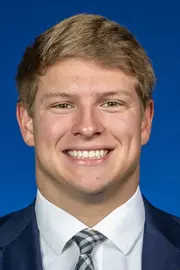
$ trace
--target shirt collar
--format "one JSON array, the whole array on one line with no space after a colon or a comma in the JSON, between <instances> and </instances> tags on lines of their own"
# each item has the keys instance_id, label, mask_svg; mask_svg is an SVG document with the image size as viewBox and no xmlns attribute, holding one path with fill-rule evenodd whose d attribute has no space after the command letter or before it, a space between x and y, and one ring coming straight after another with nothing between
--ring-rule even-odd
<instances>
[{"instance_id":1,"label":"shirt collar","mask_svg":"<svg viewBox=\"0 0 180 270\"><path fill-rule=\"evenodd\" d=\"M143 199L139 187L138 187L135 193L129 200L119 207L113 211L96 225L93 228L99 231L103 234L116 245L118 249L120 249L123 254L127 255L133 247L138 239L141 233L144 228L145 218L145 209Z\"/></svg>"},{"instance_id":2,"label":"shirt collar","mask_svg":"<svg viewBox=\"0 0 180 270\"><path fill-rule=\"evenodd\" d=\"M80 221L79 220L62 209L59 208L50 202L41 194L39 190L37 192L35 207L35 210L37 219L37 223L39 231L40 231L40 235L51 248L59 255L62 253L63 249L68 241L78 232L88 227Z\"/></svg>"},{"instance_id":3,"label":"shirt collar","mask_svg":"<svg viewBox=\"0 0 180 270\"><path fill-rule=\"evenodd\" d=\"M131 250L139 236L143 228L145 219L145 213L143 200L141 194L139 187L138 188L134 195L125 203L116 209L107 216L101 221L92 228L97 230L103 234L117 246L125 255ZM63 249L68 241L78 232L88 227L77 219L65 211L50 203L47 199L43 197L38 189L37 194L35 208L37 218L37 222L41 237L45 240L48 245L59 255L62 253Z\"/></svg>"}]
</instances>

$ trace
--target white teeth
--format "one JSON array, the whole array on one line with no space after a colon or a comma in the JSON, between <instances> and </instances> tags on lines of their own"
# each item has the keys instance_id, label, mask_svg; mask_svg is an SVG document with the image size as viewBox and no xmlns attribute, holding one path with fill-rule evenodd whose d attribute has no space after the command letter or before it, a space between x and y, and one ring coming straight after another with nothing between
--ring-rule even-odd
<instances>
[{"instance_id":1,"label":"white teeth","mask_svg":"<svg viewBox=\"0 0 180 270\"><path fill-rule=\"evenodd\" d=\"M67 151L68 155L69 155L75 158L82 159L82 158L85 159L83 158L97 159L101 158L108 154L109 151L107 150L99 150L83 151L79 151L73 150L71 151Z\"/></svg>"},{"instance_id":2,"label":"white teeth","mask_svg":"<svg viewBox=\"0 0 180 270\"><path fill-rule=\"evenodd\" d=\"M103 157L104 152L102 149L100 152L101 157L102 155Z\"/></svg>"},{"instance_id":3,"label":"white teeth","mask_svg":"<svg viewBox=\"0 0 180 270\"><path fill-rule=\"evenodd\" d=\"M83 155L81 151L78 151L78 158L81 158Z\"/></svg>"},{"instance_id":4,"label":"white teeth","mask_svg":"<svg viewBox=\"0 0 180 270\"><path fill-rule=\"evenodd\" d=\"M95 151L90 151L89 154L90 159L91 158L95 156Z\"/></svg>"},{"instance_id":5,"label":"white teeth","mask_svg":"<svg viewBox=\"0 0 180 270\"><path fill-rule=\"evenodd\" d=\"M83 151L82 153L82 157L87 158L88 158L88 151Z\"/></svg>"}]
</instances>

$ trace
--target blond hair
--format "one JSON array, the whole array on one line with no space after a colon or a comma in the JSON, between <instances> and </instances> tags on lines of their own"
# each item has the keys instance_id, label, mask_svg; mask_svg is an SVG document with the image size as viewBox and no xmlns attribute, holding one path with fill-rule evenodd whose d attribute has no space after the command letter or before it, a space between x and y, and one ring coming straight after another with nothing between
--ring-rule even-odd
<instances>
[{"instance_id":1,"label":"blond hair","mask_svg":"<svg viewBox=\"0 0 180 270\"><path fill-rule=\"evenodd\" d=\"M32 45L26 48L23 58L19 65L16 78L19 97L18 102L23 103L26 107L30 115L31 114L36 95L38 88L38 81L40 76L44 75L47 69L58 61L68 58L78 57L95 61L98 64L106 68L114 68L119 69L126 74L135 78L136 84L136 90L141 102L144 107L147 101L152 98L152 94L155 82L155 77L152 65L145 51L132 34L124 27L119 24L99 15L79 14L80 15L73 16L60 22L37 37Z\"/></svg>"}]
</instances>

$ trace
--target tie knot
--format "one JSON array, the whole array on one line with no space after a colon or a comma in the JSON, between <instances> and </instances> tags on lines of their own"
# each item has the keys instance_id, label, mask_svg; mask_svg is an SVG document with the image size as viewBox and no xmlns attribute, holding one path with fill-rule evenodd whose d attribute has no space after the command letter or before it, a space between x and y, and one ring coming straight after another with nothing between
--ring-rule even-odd
<instances>
[{"instance_id":1,"label":"tie knot","mask_svg":"<svg viewBox=\"0 0 180 270\"><path fill-rule=\"evenodd\" d=\"M72 239L75 241L79 248L81 254L88 254L90 255L92 251L95 246L106 238L106 237L99 232L94 230L86 229L77 233Z\"/></svg>"}]
</instances>

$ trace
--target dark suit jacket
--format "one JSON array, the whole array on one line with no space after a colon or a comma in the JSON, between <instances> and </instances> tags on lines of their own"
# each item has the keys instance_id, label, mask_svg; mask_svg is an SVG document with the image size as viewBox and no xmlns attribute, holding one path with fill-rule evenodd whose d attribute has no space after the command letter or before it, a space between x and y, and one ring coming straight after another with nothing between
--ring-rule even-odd
<instances>
[{"instance_id":1,"label":"dark suit jacket","mask_svg":"<svg viewBox=\"0 0 180 270\"><path fill-rule=\"evenodd\" d=\"M39 235L35 212L35 200L28 207L0 218L0 270L42 270L42 262L40 248ZM180 219L164 212L154 207L144 198L146 216L143 245L142 260L142 270L180 270Z\"/></svg>"}]
</instances>

